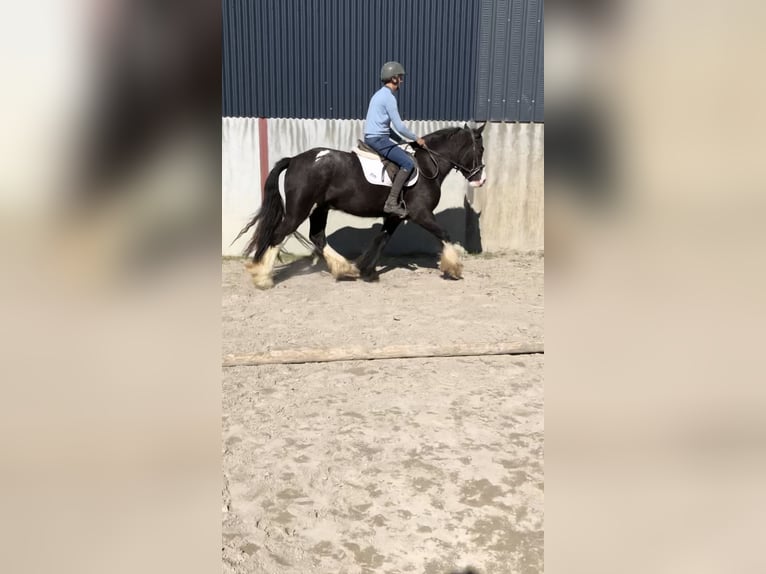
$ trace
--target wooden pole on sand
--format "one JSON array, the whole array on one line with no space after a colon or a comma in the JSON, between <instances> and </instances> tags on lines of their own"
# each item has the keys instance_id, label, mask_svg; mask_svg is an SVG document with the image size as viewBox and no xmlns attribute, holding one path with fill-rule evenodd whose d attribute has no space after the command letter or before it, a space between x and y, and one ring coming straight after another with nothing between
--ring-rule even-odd
<instances>
[{"instance_id":1,"label":"wooden pole on sand","mask_svg":"<svg viewBox=\"0 0 766 574\"><path fill-rule=\"evenodd\" d=\"M535 354L544 353L544 345L540 342L512 342L504 343L455 344L451 345L405 345L374 348L353 347L316 349L296 349L274 350L245 354L229 354L224 356L223 367L252 366L271 364L292 364L360 360L472 356Z\"/></svg>"}]
</instances>

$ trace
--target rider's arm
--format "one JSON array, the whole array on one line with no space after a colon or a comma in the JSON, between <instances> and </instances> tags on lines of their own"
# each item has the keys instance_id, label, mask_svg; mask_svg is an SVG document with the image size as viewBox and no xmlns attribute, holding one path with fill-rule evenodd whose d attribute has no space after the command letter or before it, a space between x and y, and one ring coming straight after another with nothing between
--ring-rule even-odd
<instances>
[{"instance_id":1,"label":"rider's arm","mask_svg":"<svg viewBox=\"0 0 766 574\"><path fill-rule=\"evenodd\" d=\"M389 137L398 144L400 144L405 143L406 139L405 141L400 134L393 129L389 129Z\"/></svg>"},{"instance_id":2,"label":"rider's arm","mask_svg":"<svg viewBox=\"0 0 766 574\"><path fill-rule=\"evenodd\" d=\"M418 136L406 128L399 115L396 101L393 96L386 102L386 107L393 129L401 135L411 140L419 140Z\"/></svg>"}]
</instances>

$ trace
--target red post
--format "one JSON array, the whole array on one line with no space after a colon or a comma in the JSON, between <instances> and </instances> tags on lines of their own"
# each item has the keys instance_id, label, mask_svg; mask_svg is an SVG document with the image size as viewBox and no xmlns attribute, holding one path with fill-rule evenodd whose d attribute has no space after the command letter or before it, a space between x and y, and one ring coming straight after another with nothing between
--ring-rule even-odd
<instances>
[{"instance_id":1,"label":"red post","mask_svg":"<svg viewBox=\"0 0 766 574\"><path fill-rule=\"evenodd\" d=\"M269 172L268 153L268 135L267 118L258 118L259 141L260 173L261 202L263 202L264 196L264 189L266 180Z\"/></svg>"}]
</instances>

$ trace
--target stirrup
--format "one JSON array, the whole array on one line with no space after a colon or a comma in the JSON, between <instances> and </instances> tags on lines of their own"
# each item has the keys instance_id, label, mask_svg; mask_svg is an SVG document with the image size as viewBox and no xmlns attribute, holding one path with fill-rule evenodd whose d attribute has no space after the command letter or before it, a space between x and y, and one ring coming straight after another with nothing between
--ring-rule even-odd
<instances>
[{"instance_id":1,"label":"stirrup","mask_svg":"<svg viewBox=\"0 0 766 574\"><path fill-rule=\"evenodd\" d=\"M384 205L384 212L392 215L396 215L401 218L405 218L408 214L407 210L399 204L390 205L387 201Z\"/></svg>"}]
</instances>

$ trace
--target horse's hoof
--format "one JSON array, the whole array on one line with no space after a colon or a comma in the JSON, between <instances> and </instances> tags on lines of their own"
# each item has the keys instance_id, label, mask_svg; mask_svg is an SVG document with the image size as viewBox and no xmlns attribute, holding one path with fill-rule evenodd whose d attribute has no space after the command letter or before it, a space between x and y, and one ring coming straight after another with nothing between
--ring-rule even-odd
<instances>
[{"instance_id":1,"label":"horse's hoof","mask_svg":"<svg viewBox=\"0 0 766 574\"><path fill-rule=\"evenodd\" d=\"M330 270L333 277L338 281L353 281L359 278L360 276L359 270L354 267L349 267L347 266L342 269L335 268Z\"/></svg>"},{"instance_id":2,"label":"horse's hoof","mask_svg":"<svg viewBox=\"0 0 766 574\"><path fill-rule=\"evenodd\" d=\"M253 276L253 283L256 288L260 290L266 290L271 289L274 285L274 281L270 278L262 278Z\"/></svg>"},{"instance_id":3,"label":"horse's hoof","mask_svg":"<svg viewBox=\"0 0 766 574\"><path fill-rule=\"evenodd\" d=\"M327 244L324 249L323 254L324 258L330 272L335 279L355 279L359 277L359 270L355 264L349 261L339 254Z\"/></svg>"},{"instance_id":4,"label":"horse's hoof","mask_svg":"<svg viewBox=\"0 0 766 574\"><path fill-rule=\"evenodd\" d=\"M377 270L374 265L371 267L363 267L359 268L359 276L363 281L367 281L368 283L372 281L376 281L381 278Z\"/></svg>"},{"instance_id":5,"label":"horse's hoof","mask_svg":"<svg viewBox=\"0 0 766 574\"><path fill-rule=\"evenodd\" d=\"M245 263L246 270L250 273L253 285L260 290L270 289L274 285L273 280L270 274L265 274L260 266L250 261Z\"/></svg>"},{"instance_id":6,"label":"horse's hoof","mask_svg":"<svg viewBox=\"0 0 766 574\"><path fill-rule=\"evenodd\" d=\"M440 269L443 273L443 277L456 280L462 279L462 275L463 267L462 263L455 263L457 264L444 265L440 265Z\"/></svg>"},{"instance_id":7,"label":"horse's hoof","mask_svg":"<svg viewBox=\"0 0 766 574\"><path fill-rule=\"evenodd\" d=\"M353 262L347 271L346 278L351 279L358 279L360 276L360 271Z\"/></svg>"}]
</instances>

